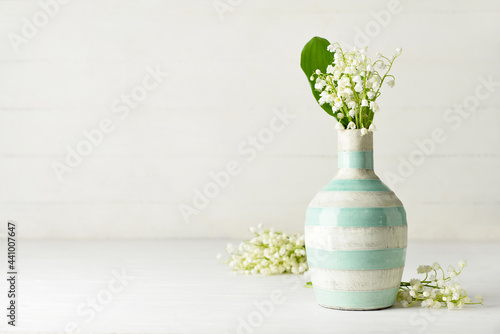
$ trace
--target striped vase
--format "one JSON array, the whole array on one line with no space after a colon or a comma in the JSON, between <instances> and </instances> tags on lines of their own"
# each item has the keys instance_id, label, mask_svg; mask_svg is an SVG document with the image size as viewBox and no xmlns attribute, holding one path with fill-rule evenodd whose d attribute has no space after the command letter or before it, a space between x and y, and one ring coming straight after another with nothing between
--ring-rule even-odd
<instances>
[{"instance_id":1,"label":"striped vase","mask_svg":"<svg viewBox=\"0 0 500 334\"><path fill-rule=\"evenodd\" d=\"M307 209L305 227L305 240L308 263L314 290L318 303L322 306L329 308L351 310L370 310L390 307L395 301L403 272L407 242L407 231L406 214L401 202L391 190L378 178L373 169L373 132L360 136L360 130L340 130L338 136L338 173L314 198Z\"/></svg>"}]
</instances>

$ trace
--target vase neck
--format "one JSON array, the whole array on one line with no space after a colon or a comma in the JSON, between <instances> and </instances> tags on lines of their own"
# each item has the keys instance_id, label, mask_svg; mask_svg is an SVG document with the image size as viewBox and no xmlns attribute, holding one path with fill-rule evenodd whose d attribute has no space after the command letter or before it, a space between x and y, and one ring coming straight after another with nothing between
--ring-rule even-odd
<instances>
[{"instance_id":1,"label":"vase neck","mask_svg":"<svg viewBox=\"0 0 500 334\"><path fill-rule=\"evenodd\" d=\"M373 157L373 132L369 132L361 137L361 130L338 130L338 169L366 169L373 170L374 166Z\"/></svg>"}]
</instances>

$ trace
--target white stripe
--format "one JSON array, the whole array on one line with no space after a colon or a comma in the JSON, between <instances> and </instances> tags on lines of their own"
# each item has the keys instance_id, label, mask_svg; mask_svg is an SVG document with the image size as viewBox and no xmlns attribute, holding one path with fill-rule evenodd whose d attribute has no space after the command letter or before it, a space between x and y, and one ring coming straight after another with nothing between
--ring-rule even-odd
<instances>
[{"instance_id":1,"label":"white stripe","mask_svg":"<svg viewBox=\"0 0 500 334\"><path fill-rule=\"evenodd\" d=\"M369 132L369 133L361 137L361 130L339 130L338 135L338 151L373 151L373 132Z\"/></svg>"},{"instance_id":2,"label":"white stripe","mask_svg":"<svg viewBox=\"0 0 500 334\"><path fill-rule=\"evenodd\" d=\"M398 268L370 270L343 270L314 268L310 268L311 277L314 287L329 290L354 291L372 291L389 289L399 287L404 267L397 267Z\"/></svg>"},{"instance_id":3,"label":"white stripe","mask_svg":"<svg viewBox=\"0 0 500 334\"><path fill-rule=\"evenodd\" d=\"M360 169L348 168L342 168L340 169L339 169L337 174L334 179L379 179L375 173L374 170Z\"/></svg>"},{"instance_id":4,"label":"white stripe","mask_svg":"<svg viewBox=\"0 0 500 334\"><path fill-rule=\"evenodd\" d=\"M349 227L327 226L305 226L305 244L311 248L326 250L372 250L394 248L403 248L407 246L407 226L393 226L371 227Z\"/></svg>"},{"instance_id":5,"label":"white stripe","mask_svg":"<svg viewBox=\"0 0 500 334\"><path fill-rule=\"evenodd\" d=\"M401 202L393 192L380 192L358 191L320 191L313 199L309 205L311 207L387 207L402 206Z\"/></svg>"}]
</instances>

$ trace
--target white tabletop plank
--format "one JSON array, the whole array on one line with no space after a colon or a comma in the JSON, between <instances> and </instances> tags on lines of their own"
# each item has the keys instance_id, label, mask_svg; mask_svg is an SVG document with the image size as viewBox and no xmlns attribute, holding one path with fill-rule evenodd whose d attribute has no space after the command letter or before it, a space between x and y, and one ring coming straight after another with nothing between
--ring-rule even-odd
<instances>
[{"instance_id":1,"label":"white tabletop plank","mask_svg":"<svg viewBox=\"0 0 500 334\"><path fill-rule=\"evenodd\" d=\"M500 333L500 303L498 281L500 270L496 258L500 251L499 243L415 242L409 244L404 280L413 279L417 265L440 261L442 265L454 264L461 258L468 260L469 265L458 279L471 296L481 292L486 300L484 307L476 306L454 311L443 310L425 310L418 307L407 309L396 307L380 311L351 312L326 309L317 305L312 290L302 287L309 277L288 275L267 277L236 276L224 265L217 263L214 256L223 250L227 240L154 240L132 241L97 241L21 240L18 259L19 275L18 290L19 294L18 327L7 326L5 314L1 319L0 333L66 333L71 323L77 324L81 333L320 333L469 333L477 331L484 333ZM126 273L125 283L113 282L114 273ZM4 306L6 301L6 285L4 280L0 287ZM89 303L93 300L100 311L93 311Z\"/></svg>"}]
</instances>

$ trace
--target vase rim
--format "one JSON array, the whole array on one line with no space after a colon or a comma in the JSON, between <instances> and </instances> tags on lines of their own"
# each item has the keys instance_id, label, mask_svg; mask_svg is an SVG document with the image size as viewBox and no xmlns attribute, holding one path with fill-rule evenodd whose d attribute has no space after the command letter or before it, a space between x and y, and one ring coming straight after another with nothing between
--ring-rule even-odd
<instances>
[{"instance_id":1,"label":"vase rim","mask_svg":"<svg viewBox=\"0 0 500 334\"><path fill-rule=\"evenodd\" d=\"M373 132L369 132L365 135L361 135L361 129L350 129L348 130L339 130L338 137L338 151L373 151Z\"/></svg>"},{"instance_id":2,"label":"vase rim","mask_svg":"<svg viewBox=\"0 0 500 334\"><path fill-rule=\"evenodd\" d=\"M336 131L344 133L347 132L359 132L362 130L360 129L339 129ZM367 135L368 134L373 133L372 131L368 131Z\"/></svg>"}]
</instances>

